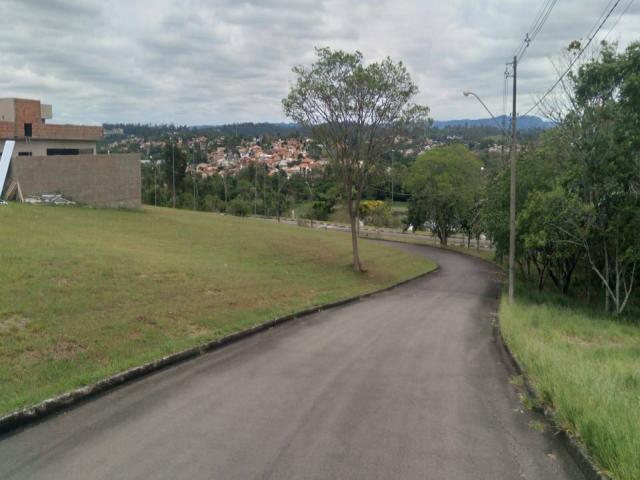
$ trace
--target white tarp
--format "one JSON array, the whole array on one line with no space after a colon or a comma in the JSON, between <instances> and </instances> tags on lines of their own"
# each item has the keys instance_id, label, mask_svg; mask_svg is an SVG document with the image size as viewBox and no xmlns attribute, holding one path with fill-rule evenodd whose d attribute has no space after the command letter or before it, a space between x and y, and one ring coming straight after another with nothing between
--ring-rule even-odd
<instances>
[{"instance_id":1,"label":"white tarp","mask_svg":"<svg viewBox=\"0 0 640 480\"><path fill-rule=\"evenodd\" d=\"M0 194L1 196L5 184L8 171L15 144L15 140L6 140L4 146L4 147L0 161Z\"/></svg>"}]
</instances>

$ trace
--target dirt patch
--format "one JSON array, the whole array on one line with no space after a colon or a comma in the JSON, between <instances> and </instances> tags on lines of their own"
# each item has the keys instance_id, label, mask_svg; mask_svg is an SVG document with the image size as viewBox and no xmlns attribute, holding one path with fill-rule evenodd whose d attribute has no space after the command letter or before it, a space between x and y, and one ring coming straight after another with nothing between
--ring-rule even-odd
<instances>
[{"instance_id":1,"label":"dirt patch","mask_svg":"<svg viewBox=\"0 0 640 480\"><path fill-rule=\"evenodd\" d=\"M609 338L601 338L587 339L574 335L564 335L564 339L569 343L573 345L577 345L585 347L594 348L622 348L626 346L623 342L619 342L613 341Z\"/></svg>"},{"instance_id":2,"label":"dirt patch","mask_svg":"<svg viewBox=\"0 0 640 480\"><path fill-rule=\"evenodd\" d=\"M28 318L18 315L14 315L4 319L0 319L0 333L16 332L17 331L26 329L26 328L30 322Z\"/></svg>"},{"instance_id":3,"label":"dirt patch","mask_svg":"<svg viewBox=\"0 0 640 480\"><path fill-rule=\"evenodd\" d=\"M74 340L67 337L63 337L58 340L55 344L52 352L54 357L57 359L70 359L74 357L78 354L87 351L86 347L83 346Z\"/></svg>"},{"instance_id":4,"label":"dirt patch","mask_svg":"<svg viewBox=\"0 0 640 480\"><path fill-rule=\"evenodd\" d=\"M190 323L186 325L187 331L187 332L190 337L201 337L210 334L210 330L207 328L195 323Z\"/></svg>"}]
</instances>

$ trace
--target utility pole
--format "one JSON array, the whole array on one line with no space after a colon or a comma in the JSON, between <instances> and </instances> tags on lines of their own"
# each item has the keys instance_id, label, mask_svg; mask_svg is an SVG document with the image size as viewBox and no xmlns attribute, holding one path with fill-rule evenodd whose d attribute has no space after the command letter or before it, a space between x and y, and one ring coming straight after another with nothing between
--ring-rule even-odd
<instances>
[{"instance_id":1,"label":"utility pole","mask_svg":"<svg viewBox=\"0 0 640 480\"><path fill-rule=\"evenodd\" d=\"M226 213L228 213L228 204L227 183L227 174L226 165L223 165L223 173L222 177L224 190L225 212Z\"/></svg>"},{"instance_id":2,"label":"utility pole","mask_svg":"<svg viewBox=\"0 0 640 480\"><path fill-rule=\"evenodd\" d=\"M257 215L257 204L258 198L257 181L257 177L258 165L257 158L254 163L254 216Z\"/></svg>"},{"instance_id":3,"label":"utility pole","mask_svg":"<svg viewBox=\"0 0 640 480\"><path fill-rule=\"evenodd\" d=\"M193 192L192 196L193 198L193 209L195 212L196 208L196 179L195 162L194 149L192 146L191 151L191 172L192 176Z\"/></svg>"},{"instance_id":4,"label":"utility pole","mask_svg":"<svg viewBox=\"0 0 640 480\"><path fill-rule=\"evenodd\" d=\"M151 156L150 159L154 169L154 206L157 206L157 164L153 162L153 158Z\"/></svg>"},{"instance_id":5,"label":"utility pole","mask_svg":"<svg viewBox=\"0 0 640 480\"><path fill-rule=\"evenodd\" d=\"M516 230L516 172L517 150L516 130L517 126L516 107L517 81L517 56L513 57L513 90L512 121L510 161L510 211L509 260L508 287L508 298L509 304L513 304L514 298L515 268Z\"/></svg>"},{"instance_id":6,"label":"utility pole","mask_svg":"<svg viewBox=\"0 0 640 480\"><path fill-rule=\"evenodd\" d=\"M172 206L175 210L176 203L175 186L175 157L174 140L172 137L171 141L172 151Z\"/></svg>"}]
</instances>

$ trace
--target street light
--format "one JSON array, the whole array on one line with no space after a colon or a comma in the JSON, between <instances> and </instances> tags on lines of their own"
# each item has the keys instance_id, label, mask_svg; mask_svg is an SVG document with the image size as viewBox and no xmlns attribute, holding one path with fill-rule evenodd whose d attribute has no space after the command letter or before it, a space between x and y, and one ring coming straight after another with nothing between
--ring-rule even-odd
<instances>
[{"instance_id":1,"label":"street light","mask_svg":"<svg viewBox=\"0 0 640 480\"><path fill-rule=\"evenodd\" d=\"M512 135L508 132L502 127L497 119L492 113L483 101L478 95L473 92L469 91L463 91L463 95L466 97L470 96L470 95L474 97L478 100L494 121L499 129L508 137Z\"/></svg>"},{"instance_id":2,"label":"street light","mask_svg":"<svg viewBox=\"0 0 640 480\"><path fill-rule=\"evenodd\" d=\"M511 133L509 133L500 125L498 121L486 105L478 95L469 91L464 91L463 95L467 97L470 95L475 97L489 114L504 134L511 137L510 167L511 171L510 182L510 204L509 227L510 232L509 239L509 261L508 284L508 298L509 304L512 304L514 299L515 277L515 250L516 228L516 137L516 114L515 91L515 69L516 60L514 57L514 94L513 103L512 126Z\"/></svg>"}]
</instances>

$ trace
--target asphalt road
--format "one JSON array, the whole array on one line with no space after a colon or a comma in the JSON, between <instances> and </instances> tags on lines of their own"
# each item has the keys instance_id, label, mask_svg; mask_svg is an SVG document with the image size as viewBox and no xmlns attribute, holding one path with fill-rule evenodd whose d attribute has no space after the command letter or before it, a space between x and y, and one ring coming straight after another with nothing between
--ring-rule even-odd
<instances>
[{"instance_id":1,"label":"asphalt road","mask_svg":"<svg viewBox=\"0 0 640 480\"><path fill-rule=\"evenodd\" d=\"M120 388L87 403L15 433L0 440L0 479L423 479L575 479L584 478L553 435L531 429L532 414L522 410L491 336L490 315L496 310L499 287L497 272L487 263L461 255L427 247L402 245L405 249L429 255L441 265L440 271L391 291L358 302L292 322Z\"/></svg>"}]
</instances>

